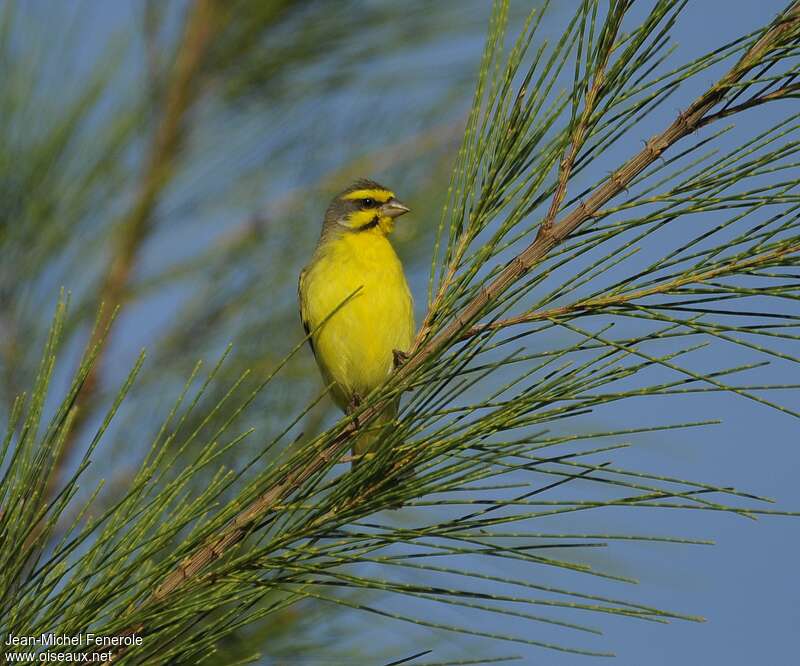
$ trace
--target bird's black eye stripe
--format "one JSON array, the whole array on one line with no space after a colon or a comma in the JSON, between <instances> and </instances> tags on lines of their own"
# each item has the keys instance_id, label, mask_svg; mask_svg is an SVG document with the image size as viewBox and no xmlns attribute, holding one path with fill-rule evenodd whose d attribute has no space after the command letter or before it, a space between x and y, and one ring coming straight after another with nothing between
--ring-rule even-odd
<instances>
[{"instance_id":1,"label":"bird's black eye stripe","mask_svg":"<svg viewBox=\"0 0 800 666\"><path fill-rule=\"evenodd\" d=\"M361 204L363 208L370 208L375 207L376 203L375 199L371 198L363 198L365 199L361 199Z\"/></svg>"}]
</instances>

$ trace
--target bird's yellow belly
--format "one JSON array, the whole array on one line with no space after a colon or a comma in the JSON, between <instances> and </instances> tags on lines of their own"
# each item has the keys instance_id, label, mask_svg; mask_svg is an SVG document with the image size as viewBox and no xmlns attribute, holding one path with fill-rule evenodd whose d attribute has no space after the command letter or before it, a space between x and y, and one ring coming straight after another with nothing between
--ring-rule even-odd
<instances>
[{"instance_id":1,"label":"bird's yellow belly","mask_svg":"<svg viewBox=\"0 0 800 666\"><path fill-rule=\"evenodd\" d=\"M393 350L406 351L411 347L414 326L412 301L400 262L388 241L380 235L367 232L332 241L306 277L304 296L308 324L314 329L313 342L318 363L327 382L334 383L333 396L340 408L345 409L354 396L364 397L384 381L393 368ZM333 311L352 294L351 299Z\"/></svg>"}]
</instances>

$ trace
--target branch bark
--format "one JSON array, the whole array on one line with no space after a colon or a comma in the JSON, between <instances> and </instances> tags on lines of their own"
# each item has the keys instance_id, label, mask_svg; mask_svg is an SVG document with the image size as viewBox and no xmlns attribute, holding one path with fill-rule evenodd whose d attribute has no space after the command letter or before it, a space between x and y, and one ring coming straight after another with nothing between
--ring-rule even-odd
<instances>
[{"instance_id":1,"label":"branch bark","mask_svg":"<svg viewBox=\"0 0 800 666\"><path fill-rule=\"evenodd\" d=\"M486 332L499 330L511 326L556 318L572 313L622 305L650 296L669 293L691 284L696 284L741 271L754 269L763 266L788 254L800 252L800 245L790 245L781 248L736 261L732 261L708 270L683 276L651 287L613 296L601 296L550 309L527 313L494 322L472 326L462 333L461 339L467 339Z\"/></svg>"},{"instance_id":2,"label":"branch bark","mask_svg":"<svg viewBox=\"0 0 800 666\"><path fill-rule=\"evenodd\" d=\"M580 117L575 124L570 139L569 146L559 165L559 174L558 183L548 211L539 229L538 235L549 235L552 231L552 226L567 192L567 186L576 158L586 139L592 116L600 99L600 94L606 79L606 67L621 23L629 5L619 5L615 13L610 17L610 21L603 33L603 50L600 55L591 86L587 90L584 101L584 107Z\"/></svg>"}]
</instances>

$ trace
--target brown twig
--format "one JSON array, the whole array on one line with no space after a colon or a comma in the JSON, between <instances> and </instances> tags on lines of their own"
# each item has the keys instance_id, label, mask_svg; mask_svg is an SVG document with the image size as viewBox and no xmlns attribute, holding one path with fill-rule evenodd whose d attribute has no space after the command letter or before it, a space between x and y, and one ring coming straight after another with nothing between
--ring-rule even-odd
<instances>
[{"instance_id":1,"label":"brown twig","mask_svg":"<svg viewBox=\"0 0 800 666\"><path fill-rule=\"evenodd\" d=\"M782 42L788 34L796 36L800 19L800 0L798 0L763 35L722 79L702 95L666 129L649 140L643 150L628 161L606 181L583 203L552 226L550 233L537 235L536 239L504 268L497 276L438 333L431 338L418 334L411 356L391 377L395 385L402 389L426 361L460 338L473 321L501 294L522 277L557 245L588 220L607 202L622 191L623 187L656 160L668 147L697 129L705 116L724 96L729 87L737 82L771 49ZM299 488L303 483L329 465L358 428L352 419L348 419L338 434L326 444L306 467L293 470L240 513L230 524L182 562L166 577L145 602L145 606L163 600L245 538L256 521ZM362 427L382 412L384 403L379 401L359 413L359 423ZM143 625L127 630L123 635L144 630Z\"/></svg>"},{"instance_id":2,"label":"brown twig","mask_svg":"<svg viewBox=\"0 0 800 666\"><path fill-rule=\"evenodd\" d=\"M703 119L698 127L703 127L715 121L774 100L788 98L800 93L800 83L783 86L767 94L754 97L738 105L732 106L710 115Z\"/></svg>"},{"instance_id":3,"label":"brown twig","mask_svg":"<svg viewBox=\"0 0 800 666\"><path fill-rule=\"evenodd\" d=\"M576 158L585 141L590 122L600 98L600 94L606 79L606 69L616 36L628 6L620 5L618 9L609 20L607 28L603 34L604 41L602 53L594 74L592 84L586 92L584 100L584 107L580 117L574 125L567 149L563 158L559 164L559 179L549 209L539 229L538 235L547 235L552 233L552 226L567 192L567 187Z\"/></svg>"},{"instance_id":4,"label":"brown twig","mask_svg":"<svg viewBox=\"0 0 800 666\"><path fill-rule=\"evenodd\" d=\"M755 268L790 253L800 252L800 244L777 249L737 261L733 261L708 270L683 276L651 287L613 296L601 296L546 310L530 312L485 324L474 325L462 333L461 339L467 339L486 332L500 330L507 327L536 321L547 320L582 311L588 311L627 304L646 297L671 292L691 284L696 284L739 271Z\"/></svg>"},{"instance_id":5,"label":"brown twig","mask_svg":"<svg viewBox=\"0 0 800 666\"><path fill-rule=\"evenodd\" d=\"M573 128L566 153L559 164L559 177L549 211L539 229L539 234L550 234L551 227L566 194L567 185L577 155L586 138L587 130L605 80L605 69L614 45L614 41L627 7L613 15L604 41L602 54L594 75L592 84L584 98L584 108L580 118ZM432 317L445 295L448 287L455 276L461 259L470 242L470 236L464 233L455 251L429 310L420 328L420 337L426 337L432 326ZM515 104L515 112L519 110L527 91L524 84L518 93ZM511 124L515 123L515 116L512 116Z\"/></svg>"}]
</instances>

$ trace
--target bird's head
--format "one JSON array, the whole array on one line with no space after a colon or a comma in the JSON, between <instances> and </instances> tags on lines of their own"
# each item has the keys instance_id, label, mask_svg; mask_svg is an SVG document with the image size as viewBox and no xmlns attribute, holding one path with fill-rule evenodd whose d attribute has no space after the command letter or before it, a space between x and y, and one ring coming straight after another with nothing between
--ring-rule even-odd
<instances>
[{"instance_id":1,"label":"bird's head","mask_svg":"<svg viewBox=\"0 0 800 666\"><path fill-rule=\"evenodd\" d=\"M409 211L409 208L397 200L393 191L371 180L360 179L335 197L326 211L325 220L326 228L338 228L345 231L358 232L373 230L383 234L389 234L393 229L395 219Z\"/></svg>"}]
</instances>

